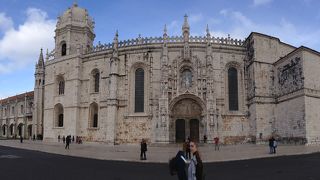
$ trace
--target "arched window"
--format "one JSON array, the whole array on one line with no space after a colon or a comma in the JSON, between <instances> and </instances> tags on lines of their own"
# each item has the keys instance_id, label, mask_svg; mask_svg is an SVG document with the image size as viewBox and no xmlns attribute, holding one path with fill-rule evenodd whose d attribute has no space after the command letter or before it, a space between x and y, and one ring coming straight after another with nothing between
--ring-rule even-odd
<instances>
[{"instance_id":1,"label":"arched window","mask_svg":"<svg viewBox=\"0 0 320 180\"><path fill-rule=\"evenodd\" d=\"M2 133L4 137L6 134L6 125L3 125L2 129Z\"/></svg>"},{"instance_id":2,"label":"arched window","mask_svg":"<svg viewBox=\"0 0 320 180\"><path fill-rule=\"evenodd\" d=\"M12 110L12 115L16 114L15 113L15 109L13 105Z\"/></svg>"},{"instance_id":3,"label":"arched window","mask_svg":"<svg viewBox=\"0 0 320 180\"><path fill-rule=\"evenodd\" d=\"M135 112L144 112L144 70L141 68L137 68L135 72L135 106L134 108Z\"/></svg>"},{"instance_id":4,"label":"arched window","mask_svg":"<svg viewBox=\"0 0 320 180\"><path fill-rule=\"evenodd\" d=\"M64 125L64 110L62 105L60 104L56 104L54 108L55 110L55 126L58 127L63 127Z\"/></svg>"},{"instance_id":5,"label":"arched window","mask_svg":"<svg viewBox=\"0 0 320 180\"><path fill-rule=\"evenodd\" d=\"M10 134L12 137L13 133L13 124L11 124L10 127Z\"/></svg>"},{"instance_id":6,"label":"arched window","mask_svg":"<svg viewBox=\"0 0 320 180\"><path fill-rule=\"evenodd\" d=\"M90 127L97 128L98 126L98 107L97 103L92 103L90 106L90 110L89 108L90 113L90 117L89 121Z\"/></svg>"},{"instance_id":7,"label":"arched window","mask_svg":"<svg viewBox=\"0 0 320 180\"><path fill-rule=\"evenodd\" d=\"M100 77L100 73L99 72L95 72L94 77L94 92L99 92L99 87Z\"/></svg>"},{"instance_id":8,"label":"arched window","mask_svg":"<svg viewBox=\"0 0 320 180\"><path fill-rule=\"evenodd\" d=\"M65 82L63 78L61 77L59 77L58 80L58 93L59 95L63 95L64 94L65 86Z\"/></svg>"},{"instance_id":9,"label":"arched window","mask_svg":"<svg viewBox=\"0 0 320 180\"><path fill-rule=\"evenodd\" d=\"M94 114L93 121L93 127L98 127L98 114Z\"/></svg>"},{"instance_id":10,"label":"arched window","mask_svg":"<svg viewBox=\"0 0 320 180\"><path fill-rule=\"evenodd\" d=\"M237 69L233 67L232 67L228 69L228 86L229 104L229 110L232 111L237 111L239 109L238 100L238 84Z\"/></svg>"},{"instance_id":11,"label":"arched window","mask_svg":"<svg viewBox=\"0 0 320 180\"><path fill-rule=\"evenodd\" d=\"M66 43L63 43L61 46L61 56L65 56L66 54L67 48Z\"/></svg>"},{"instance_id":12,"label":"arched window","mask_svg":"<svg viewBox=\"0 0 320 180\"><path fill-rule=\"evenodd\" d=\"M24 107L25 106L21 105L21 114L25 113L24 112Z\"/></svg>"},{"instance_id":13,"label":"arched window","mask_svg":"<svg viewBox=\"0 0 320 180\"><path fill-rule=\"evenodd\" d=\"M63 121L64 119L63 114L59 114L58 119L59 117L58 123L58 127L63 127Z\"/></svg>"}]
</instances>

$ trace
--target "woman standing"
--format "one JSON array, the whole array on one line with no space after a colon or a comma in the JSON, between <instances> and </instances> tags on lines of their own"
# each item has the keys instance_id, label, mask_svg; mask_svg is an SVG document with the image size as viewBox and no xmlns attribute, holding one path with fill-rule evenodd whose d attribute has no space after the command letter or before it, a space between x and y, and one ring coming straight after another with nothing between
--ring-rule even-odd
<instances>
[{"instance_id":1,"label":"woman standing","mask_svg":"<svg viewBox=\"0 0 320 180\"><path fill-rule=\"evenodd\" d=\"M190 150L192 154L192 159L191 157L190 163L188 169L188 180L203 180L203 165L199 152L198 152L196 143L194 141L190 141Z\"/></svg>"}]
</instances>

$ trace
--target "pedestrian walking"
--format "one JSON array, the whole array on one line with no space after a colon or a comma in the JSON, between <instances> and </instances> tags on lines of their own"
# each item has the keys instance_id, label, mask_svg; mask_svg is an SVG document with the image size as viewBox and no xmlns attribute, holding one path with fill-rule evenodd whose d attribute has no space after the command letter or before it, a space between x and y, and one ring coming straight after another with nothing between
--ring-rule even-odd
<instances>
[{"instance_id":1,"label":"pedestrian walking","mask_svg":"<svg viewBox=\"0 0 320 180\"><path fill-rule=\"evenodd\" d=\"M140 144L141 148L140 149L141 151L140 156L140 160L144 160L148 159L146 158L147 144L145 139L142 139L141 143Z\"/></svg>"},{"instance_id":2,"label":"pedestrian walking","mask_svg":"<svg viewBox=\"0 0 320 180\"><path fill-rule=\"evenodd\" d=\"M271 136L269 139L269 144L270 154L273 154L274 152L274 138Z\"/></svg>"},{"instance_id":3,"label":"pedestrian walking","mask_svg":"<svg viewBox=\"0 0 320 180\"><path fill-rule=\"evenodd\" d=\"M60 142L60 135L58 135L58 142Z\"/></svg>"},{"instance_id":4,"label":"pedestrian walking","mask_svg":"<svg viewBox=\"0 0 320 180\"><path fill-rule=\"evenodd\" d=\"M215 151L219 151L220 149L219 141L219 137L215 137L214 140L215 147Z\"/></svg>"},{"instance_id":5,"label":"pedestrian walking","mask_svg":"<svg viewBox=\"0 0 320 180\"><path fill-rule=\"evenodd\" d=\"M62 139L63 140L63 144L65 144L66 139L64 135Z\"/></svg>"},{"instance_id":6,"label":"pedestrian walking","mask_svg":"<svg viewBox=\"0 0 320 180\"><path fill-rule=\"evenodd\" d=\"M191 141L190 144L190 148L192 155L188 169L188 180L203 180L204 178L203 168L203 164L198 150L197 147L196 143L193 141Z\"/></svg>"},{"instance_id":7,"label":"pedestrian walking","mask_svg":"<svg viewBox=\"0 0 320 180\"><path fill-rule=\"evenodd\" d=\"M275 138L273 138L273 153L276 154L277 142Z\"/></svg>"},{"instance_id":8,"label":"pedestrian walking","mask_svg":"<svg viewBox=\"0 0 320 180\"><path fill-rule=\"evenodd\" d=\"M71 140L71 136L69 134L66 138L66 144L65 149L69 149L69 147Z\"/></svg>"},{"instance_id":9,"label":"pedestrian walking","mask_svg":"<svg viewBox=\"0 0 320 180\"><path fill-rule=\"evenodd\" d=\"M72 138L72 143L74 143L75 139L73 135Z\"/></svg>"},{"instance_id":10,"label":"pedestrian walking","mask_svg":"<svg viewBox=\"0 0 320 180\"><path fill-rule=\"evenodd\" d=\"M207 136L205 134L203 138L204 139L204 143L207 143Z\"/></svg>"},{"instance_id":11,"label":"pedestrian walking","mask_svg":"<svg viewBox=\"0 0 320 180\"><path fill-rule=\"evenodd\" d=\"M23 138L24 137L20 136L20 143L23 143Z\"/></svg>"},{"instance_id":12,"label":"pedestrian walking","mask_svg":"<svg viewBox=\"0 0 320 180\"><path fill-rule=\"evenodd\" d=\"M33 141L35 141L35 135L33 135Z\"/></svg>"}]
</instances>

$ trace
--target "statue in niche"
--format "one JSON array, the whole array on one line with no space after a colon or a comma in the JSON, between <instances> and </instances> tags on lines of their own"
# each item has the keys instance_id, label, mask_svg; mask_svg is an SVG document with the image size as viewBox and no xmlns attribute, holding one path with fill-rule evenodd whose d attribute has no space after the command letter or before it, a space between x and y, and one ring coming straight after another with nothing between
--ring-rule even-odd
<instances>
[{"instance_id":1,"label":"statue in niche","mask_svg":"<svg viewBox=\"0 0 320 180\"><path fill-rule=\"evenodd\" d=\"M191 87L192 85L192 73L191 71L187 69L188 70L184 70L182 73L182 81L181 83L182 87L183 87L187 89Z\"/></svg>"},{"instance_id":2,"label":"statue in niche","mask_svg":"<svg viewBox=\"0 0 320 180\"><path fill-rule=\"evenodd\" d=\"M162 124L165 124L166 123L166 119L165 114L162 114L161 116L161 120Z\"/></svg>"}]
</instances>

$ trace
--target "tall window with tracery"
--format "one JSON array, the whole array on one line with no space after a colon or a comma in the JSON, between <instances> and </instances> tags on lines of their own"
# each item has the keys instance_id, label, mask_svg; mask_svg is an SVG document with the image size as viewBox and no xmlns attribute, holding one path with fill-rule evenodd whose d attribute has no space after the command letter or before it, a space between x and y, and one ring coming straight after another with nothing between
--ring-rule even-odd
<instances>
[{"instance_id":1,"label":"tall window with tracery","mask_svg":"<svg viewBox=\"0 0 320 180\"><path fill-rule=\"evenodd\" d=\"M135 104L134 111L137 112L144 112L144 70L141 68L137 68L135 72Z\"/></svg>"},{"instance_id":2,"label":"tall window with tracery","mask_svg":"<svg viewBox=\"0 0 320 180\"><path fill-rule=\"evenodd\" d=\"M236 68L232 67L228 69L228 86L229 104L229 110L231 111L235 111L239 110L238 95L238 73Z\"/></svg>"},{"instance_id":3,"label":"tall window with tracery","mask_svg":"<svg viewBox=\"0 0 320 180\"><path fill-rule=\"evenodd\" d=\"M100 77L100 73L98 72L97 71L94 75L94 92L99 92L99 87Z\"/></svg>"},{"instance_id":4,"label":"tall window with tracery","mask_svg":"<svg viewBox=\"0 0 320 180\"><path fill-rule=\"evenodd\" d=\"M67 51L67 48L66 43L63 43L61 47L61 56L65 56Z\"/></svg>"},{"instance_id":5,"label":"tall window with tracery","mask_svg":"<svg viewBox=\"0 0 320 180\"><path fill-rule=\"evenodd\" d=\"M64 94L65 84L64 80L60 80L58 86L58 91L59 95L63 95Z\"/></svg>"}]
</instances>

